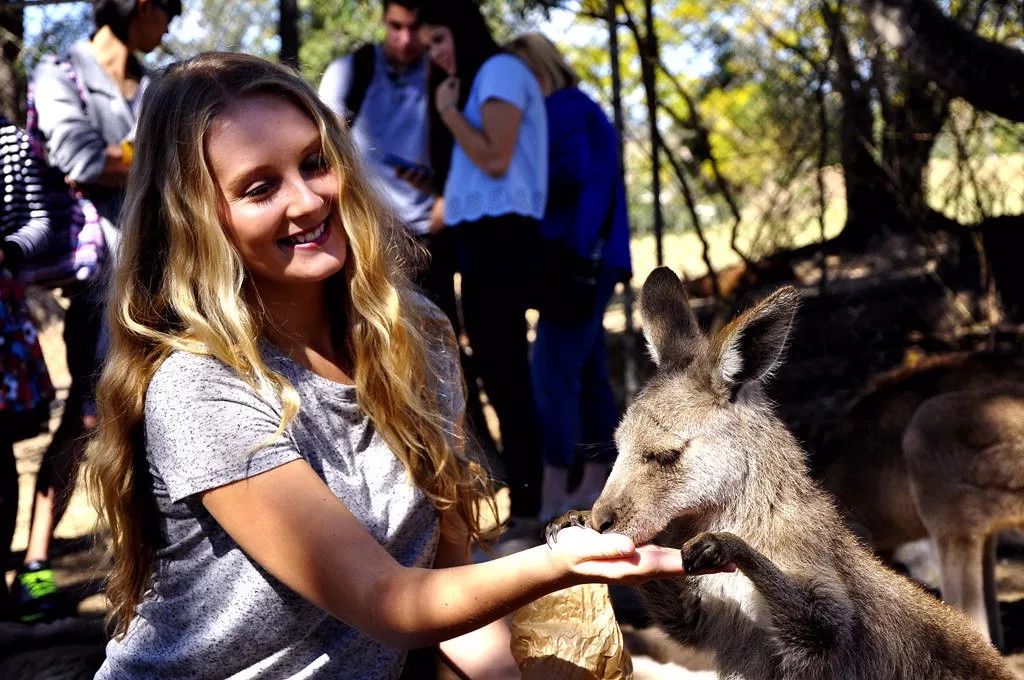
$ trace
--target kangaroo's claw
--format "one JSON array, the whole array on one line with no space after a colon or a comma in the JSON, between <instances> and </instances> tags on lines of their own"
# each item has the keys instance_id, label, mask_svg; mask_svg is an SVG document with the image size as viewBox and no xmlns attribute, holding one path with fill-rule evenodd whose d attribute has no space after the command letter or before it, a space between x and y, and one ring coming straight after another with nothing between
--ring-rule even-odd
<instances>
[{"instance_id":1,"label":"kangaroo's claw","mask_svg":"<svg viewBox=\"0 0 1024 680\"><path fill-rule=\"evenodd\" d=\"M590 511L569 511L558 517L547 524L544 534L546 543L551 549L557 541L557 534L560 530L569 526L585 527L589 525Z\"/></svg>"},{"instance_id":2,"label":"kangaroo's claw","mask_svg":"<svg viewBox=\"0 0 1024 680\"><path fill-rule=\"evenodd\" d=\"M682 548L682 558L684 570L689 575L709 574L735 570L735 554L734 537L727 533L703 533L688 541Z\"/></svg>"}]
</instances>

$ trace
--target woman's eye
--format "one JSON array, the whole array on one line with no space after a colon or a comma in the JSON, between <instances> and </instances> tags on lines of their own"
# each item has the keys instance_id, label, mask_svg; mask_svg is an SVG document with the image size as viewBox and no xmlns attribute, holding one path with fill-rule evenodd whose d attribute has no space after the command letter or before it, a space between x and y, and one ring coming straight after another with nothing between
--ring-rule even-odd
<instances>
[{"instance_id":1,"label":"woman's eye","mask_svg":"<svg viewBox=\"0 0 1024 680\"><path fill-rule=\"evenodd\" d=\"M325 154L316 154L310 157L303 165L303 170L307 172L320 173L327 171L329 167Z\"/></svg>"},{"instance_id":2,"label":"woman's eye","mask_svg":"<svg viewBox=\"0 0 1024 680\"><path fill-rule=\"evenodd\" d=\"M247 198L257 201L257 202L269 199L272 193L273 187L270 183L263 182L255 185L246 191L244 195Z\"/></svg>"}]
</instances>

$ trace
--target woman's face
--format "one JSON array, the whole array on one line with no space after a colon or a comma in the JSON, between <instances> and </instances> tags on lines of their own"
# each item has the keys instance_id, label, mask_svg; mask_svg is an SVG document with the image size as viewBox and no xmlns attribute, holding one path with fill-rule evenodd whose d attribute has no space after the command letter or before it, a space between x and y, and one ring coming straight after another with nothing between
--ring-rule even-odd
<instances>
[{"instance_id":1,"label":"woman's face","mask_svg":"<svg viewBox=\"0 0 1024 680\"><path fill-rule=\"evenodd\" d=\"M206 147L213 175L221 191L224 203L224 227L235 244L258 290L278 295L293 290L306 290L311 285L318 285L344 267L348 242L337 212L339 187L336 173L323 155L318 127L299 109L284 100L268 96L255 96L240 100L215 119L207 135Z\"/></svg>"},{"instance_id":2,"label":"woman's face","mask_svg":"<svg viewBox=\"0 0 1024 680\"><path fill-rule=\"evenodd\" d=\"M150 52L160 46L164 36L168 31L172 16L168 9L158 0L148 0L139 3L137 11L132 17L129 24L129 36L133 48L145 53Z\"/></svg>"},{"instance_id":3,"label":"woman's face","mask_svg":"<svg viewBox=\"0 0 1024 680\"><path fill-rule=\"evenodd\" d=\"M439 67L450 75L456 75L455 46L451 30L445 26L424 24L420 28L420 38L427 49L431 60Z\"/></svg>"}]
</instances>

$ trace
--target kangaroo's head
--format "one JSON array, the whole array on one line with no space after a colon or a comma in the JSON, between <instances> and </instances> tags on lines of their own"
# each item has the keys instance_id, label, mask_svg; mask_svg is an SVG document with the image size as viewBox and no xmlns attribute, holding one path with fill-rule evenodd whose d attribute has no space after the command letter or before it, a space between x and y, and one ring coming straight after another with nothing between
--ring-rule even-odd
<instances>
[{"instance_id":1,"label":"kangaroo's head","mask_svg":"<svg viewBox=\"0 0 1024 680\"><path fill-rule=\"evenodd\" d=\"M700 330L679 279L668 267L656 269L644 284L640 300L644 334L658 370L627 410L615 434L619 454L605 488L592 509L591 524L599 530L628 534L638 543L650 541L674 520L701 517L731 504L743 487L753 452L773 446L762 439L771 432L769 410L760 385L780 363L799 297L792 286L780 289L709 338Z\"/></svg>"}]
</instances>

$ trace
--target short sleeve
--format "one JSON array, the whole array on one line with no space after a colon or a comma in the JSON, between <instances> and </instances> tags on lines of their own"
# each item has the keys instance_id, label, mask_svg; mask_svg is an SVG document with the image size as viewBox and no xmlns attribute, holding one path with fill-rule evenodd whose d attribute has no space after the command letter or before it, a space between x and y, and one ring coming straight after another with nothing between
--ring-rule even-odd
<instances>
[{"instance_id":1,"label":"short sleeve","mask_svg":"<svg viewBox=\"0 0 1024 680\"><path fill-rule=\"evenodd\" d=\"M352 55L335 59L326 69L321 79L318 92L321 100L337 115L343 118L349 114L345 105L345 99L351 86L352 70Z\"/></svg>"},{"instance_id":2,"label":"short sleeve","mask_svg":"<svg viewBox=\"0 0 1024 680\"><path fill-rule=\"evenodd\" d=\"M166 359L154 376L147 391L145 407L145 430L147 454L150 463L166 485L171 501L176 502L191 495L259 474L302 457L287 431L276 436L282 412L259 395L227 366L215 359L178 351Z\"/></svg>"},{"instance_id":3,"label":"short sleeve","mask_svg":"<svg viewBox=\"0 0 1024 680\"><path fill-rule=\"evenodd\" d=\"M511 104L521 111L526 111L531 94L530 81L535 78L524 63L516 57L510 55L502 54L494 57L485 62L477 76L477 95L481 106L489 100L496 99Z\"/></svg>"}]
</instances>

